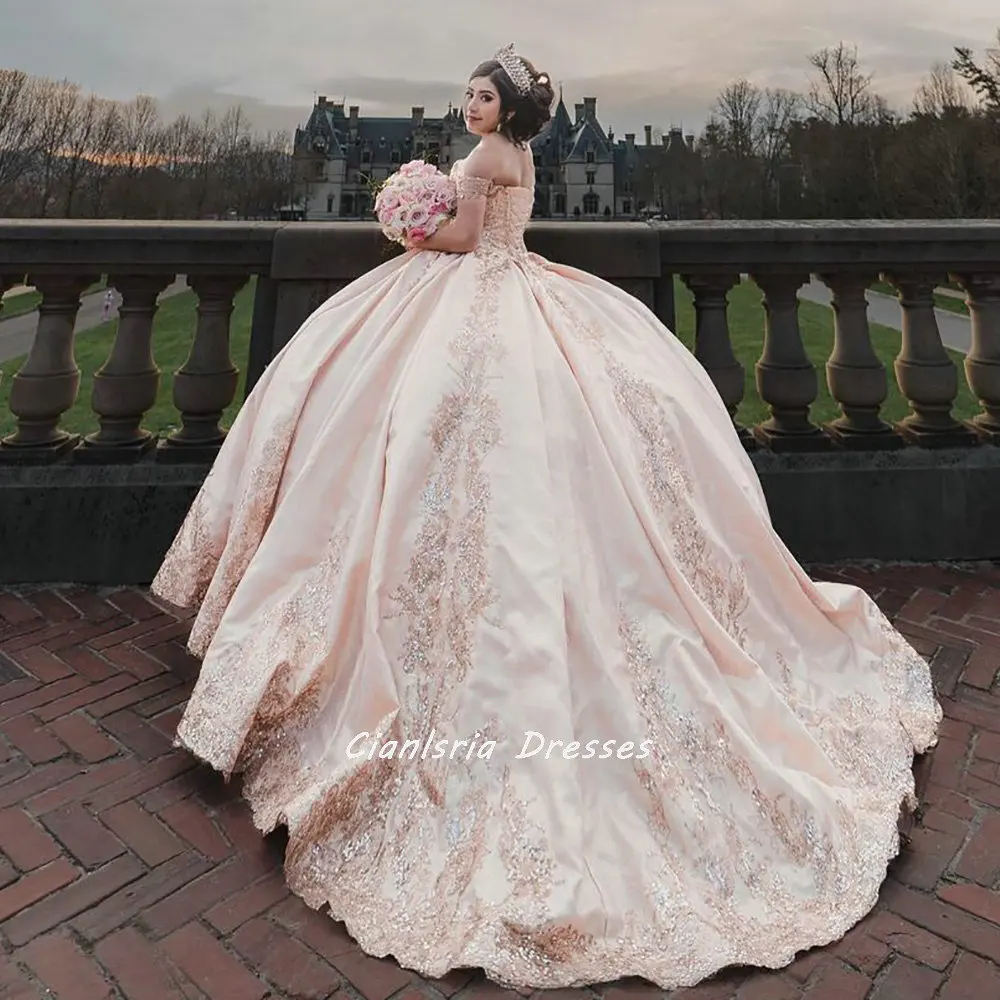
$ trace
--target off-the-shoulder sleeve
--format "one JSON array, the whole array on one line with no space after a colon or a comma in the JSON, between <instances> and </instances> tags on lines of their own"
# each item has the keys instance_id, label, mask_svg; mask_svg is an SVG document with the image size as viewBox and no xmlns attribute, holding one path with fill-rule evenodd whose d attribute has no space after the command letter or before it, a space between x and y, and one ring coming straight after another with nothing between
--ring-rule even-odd
<instances>
[{"instance_id":1,"label":"off-the-shoulder sleeve","mask_svg":"<svg viewBox=\"0 0 1000 1000\"><path fill-rule=\"evenodd\" d=\"M492 181L486 178L461 174L456 180L457 198L466 199L485 198L488 194L492 185Z\"/></svg>"}]
</instances>

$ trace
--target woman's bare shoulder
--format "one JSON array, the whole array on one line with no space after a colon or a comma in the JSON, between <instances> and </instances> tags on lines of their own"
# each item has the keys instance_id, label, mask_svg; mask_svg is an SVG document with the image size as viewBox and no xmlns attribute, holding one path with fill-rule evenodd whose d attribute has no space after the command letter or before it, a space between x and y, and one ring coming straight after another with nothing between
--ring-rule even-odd
<instances>
[{"instance_id":1,"label":"woman's bare shoulder","mask_svg":"<svg viewBox=\"0 0 1000 1000\"><path fill-rule=\"evenodd\" d=\"M464 172L468 175L490 180L499 186L515 186L519 184L522 171L520 153L511 143L499 135L489 135L483 137L475 149L464 161Z\"/></svg>"}]
</instances>

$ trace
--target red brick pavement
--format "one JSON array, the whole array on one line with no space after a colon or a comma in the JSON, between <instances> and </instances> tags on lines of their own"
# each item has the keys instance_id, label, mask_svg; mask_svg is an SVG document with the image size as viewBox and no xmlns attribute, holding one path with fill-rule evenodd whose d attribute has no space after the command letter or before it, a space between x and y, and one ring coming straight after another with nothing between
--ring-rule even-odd
<instances>
[{"instance_id":1,"label":"red brick pavement","mask_svg":"<svg viewBox=\"0 0 1000 1000\"><path fill-rule=\"evenodd\" d=\"M361 953L340 927L288 894L280 873L280 838L260 839L232 787L173 747L172 736L198 666L183 650L188 623L138 590L54 588L0 590L0 996L8 1000L103 1000L241 1000L325 998L425 1000L498 1000L506 994L470 971L431 982ZM687 1000L996 1000L1000 989L1000 569L912 566L815 570L816 575L863 585L931 662L946 714L940 746L920 772L926 784L925 809L885 887L879 907L838 945L803 956L781 973L737 973L672 996ZM661 992L630 981L557 995L617 1000Z\"/></svg>"}]
</instances>

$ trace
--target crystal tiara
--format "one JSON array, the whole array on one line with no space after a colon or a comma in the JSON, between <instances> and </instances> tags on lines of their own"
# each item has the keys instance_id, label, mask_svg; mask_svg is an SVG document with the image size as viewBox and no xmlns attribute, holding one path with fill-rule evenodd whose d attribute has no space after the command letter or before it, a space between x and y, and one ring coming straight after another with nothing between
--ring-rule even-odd
<instances>
[{"instance_id":1,"label":"crystal tiara","mask_svg":"<svg viewBox=\"0 0 1000 1000\"><path fill-rule=\"evenodd\" d=\"M520 95L528 95L534 81L521 58L515 52L512 42L498 50L494 57L509 78Z\"/></svg>"}]
</instances>

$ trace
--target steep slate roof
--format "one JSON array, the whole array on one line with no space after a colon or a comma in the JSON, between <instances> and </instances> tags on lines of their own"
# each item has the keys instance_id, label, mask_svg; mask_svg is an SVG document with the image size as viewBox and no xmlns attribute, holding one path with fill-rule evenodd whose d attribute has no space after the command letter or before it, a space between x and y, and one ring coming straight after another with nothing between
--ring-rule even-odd
<instances>
[{"instance_id":1,"label":"steep slate roof","mask_svg":"<svg viewBox=\"0 0 1000 1000\"><path fill-rule=\"evenodd\" d=\"M400 161L404 162L410 158L415 128L413 118L382 118L357 116L355 123L355 137L351 137L351 120L342 102L327 102L321 98L314 107L309 119L304 127L296 131L295 148L311 145L315 138L320 137L326 141L329 156L334 159L345 158L349 166L360 166L362 150L368 148L371 153L371 163L384 165L390 162L392 151L398 152ZM458 110L451 107L444 117L422 119L422 130L432 136L464 131L464 123Z\"/></svg>"},{"instance_id":2,"label":"steep slate roof","mask_svg":"<svg viewBox=\"0 0 1000 1000\"><path fill-rule=\"evenodd\" d=\"M556 166L566 162L585 162L587 150L593 148L597 162L609 162L613 155L613 147L596 116L596 101L589 99L578 106L578 120L571 119L561 94L552 119L546 129L532 141L532 150L540 157L542 166Z\"/></svg>"}]
</instances>

